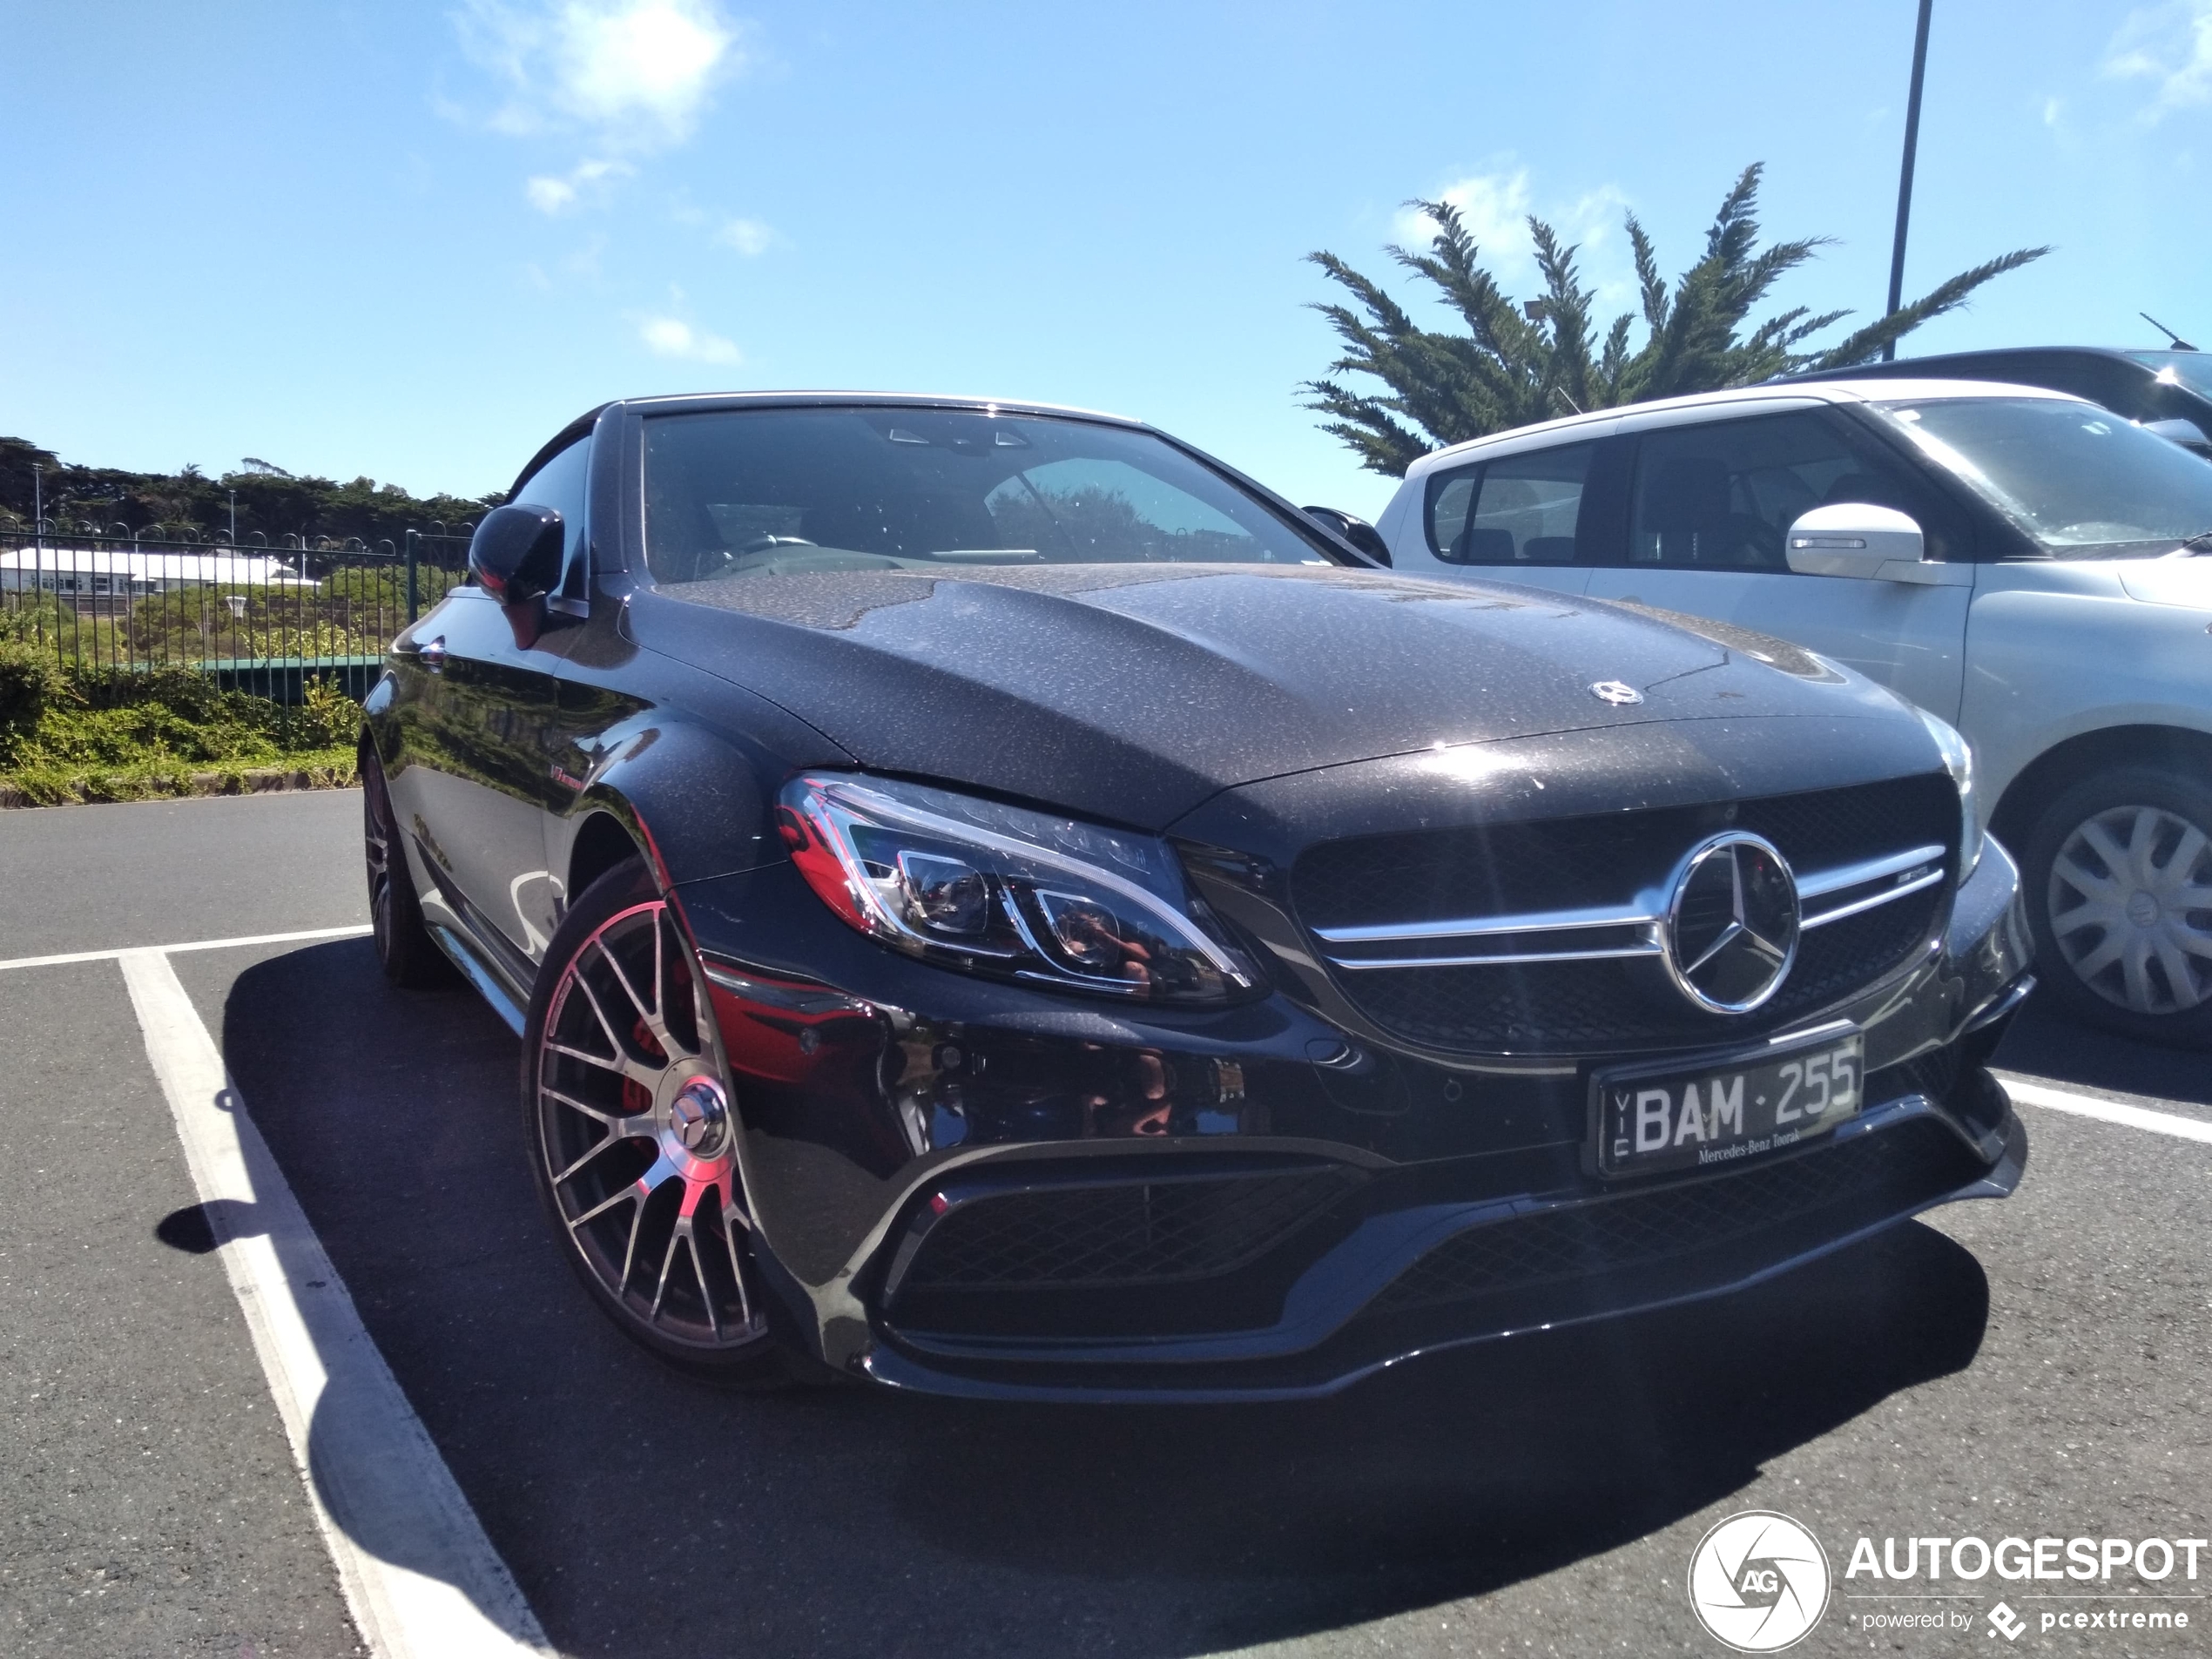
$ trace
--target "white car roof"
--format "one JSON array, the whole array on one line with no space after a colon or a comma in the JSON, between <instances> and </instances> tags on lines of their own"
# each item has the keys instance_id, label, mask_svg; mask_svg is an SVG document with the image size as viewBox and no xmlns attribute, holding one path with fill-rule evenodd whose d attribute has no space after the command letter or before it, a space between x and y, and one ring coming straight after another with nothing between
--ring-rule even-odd
<instances>
[{"instance_id":1,"label":"white car roof","mask_svg":"<svg viewBox=\"0 0 2212 1659\"><path fill-rule=\"evenodd\" d=\"M1974 380L1872 378L1862 380L1772 382L1606 408L1518 428L1432 451L1408 468L1407 479L1489 452L1541 447L1542 442L1581 431L1602 436L1621 422L1643 417L1730 407L1904 401L1936 398L2024 397L2082 401L2070 395L2024 385Z\"/></svg>"}]
</instances>

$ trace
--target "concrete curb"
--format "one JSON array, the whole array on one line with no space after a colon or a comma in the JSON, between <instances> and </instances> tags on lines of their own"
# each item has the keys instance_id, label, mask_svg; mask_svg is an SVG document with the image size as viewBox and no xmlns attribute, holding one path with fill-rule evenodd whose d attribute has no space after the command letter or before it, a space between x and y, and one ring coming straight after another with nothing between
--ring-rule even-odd
<instances>
[{"instance_id":1,"label":"concrete curb","mask_svg":"<svg viewBox=\"0 0 2212 1659\"><path fill-rule=\"evenodd\" d=\"M349 772L341 777L334 768L297 768L269 767L235 772L197 772L190 774L185 790L161 788L146 794L87 799L81 793L75 799L57 802L37 801L14 785L0 781L0 810L125 801L134 802L354 787L359 779ZM71 780L72 786L81 790L96 774Z\"/></svg>"}]
</instances>

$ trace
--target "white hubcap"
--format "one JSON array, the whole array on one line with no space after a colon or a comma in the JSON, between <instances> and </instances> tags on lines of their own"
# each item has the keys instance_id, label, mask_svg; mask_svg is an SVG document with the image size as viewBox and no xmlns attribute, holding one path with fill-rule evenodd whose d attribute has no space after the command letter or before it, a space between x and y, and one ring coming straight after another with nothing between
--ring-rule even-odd
<instances>
[{"instance_id":1,"label":"white hubcap","mask_svg":"<svg viewBox=\"0 0 2212 1659\"><path fill-rule=\"evenodd\" d=\"M2047 900L2052 929L2068 966L2086 986L2114 1005L2146 1015L2187 1012L2212 996L2212 842L2204 831L2171 811L2148 806L2122 806L2099 813L2076 826L2054 862Z\"/></svg>"}]
</instances>

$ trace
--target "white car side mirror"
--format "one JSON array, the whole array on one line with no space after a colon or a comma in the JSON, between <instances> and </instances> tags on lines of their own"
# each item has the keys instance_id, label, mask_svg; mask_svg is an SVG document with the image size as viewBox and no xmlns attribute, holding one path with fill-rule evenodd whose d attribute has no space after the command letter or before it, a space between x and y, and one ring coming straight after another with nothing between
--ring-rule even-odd
<instances>
[{"instance_id":1,"label":"white car side mirror","mask_svg":"<svg viewBox=\"0 0 2212 1659\"><path fill-rule=\"evenodd\" d=\"M1785 548L1788 567L1797 574L1923 582L1924 537L1919 526L1911 516L1892 509L1867 503L1846 502L1817 507L1797 517L1786 534Z\"/></svg>"}]
</instances>

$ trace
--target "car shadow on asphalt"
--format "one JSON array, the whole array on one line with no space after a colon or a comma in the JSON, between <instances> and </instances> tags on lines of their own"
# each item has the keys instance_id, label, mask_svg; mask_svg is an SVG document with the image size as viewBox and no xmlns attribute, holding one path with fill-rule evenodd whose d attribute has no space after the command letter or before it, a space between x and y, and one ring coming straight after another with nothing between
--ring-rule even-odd
<instances>
[{"instance_id":1,"label":"car shadow on asphalt","mask_svg":"<svg viewBox=\"0 0 2212 1659\"><path fill-rule=\"evenodd\" d=\"M2164 1045L2118 1035L2073 1021L2044 993L2033 995L2007 1031L1993 1062L1998 1068L2029 1073L2060 1082L2212 1107L2212 1072L2202 1050Z\"/></svg>"},{"instance_id":2,"label":"car shadow on asphalt","mask_svg":"<svg viewBox=\"0 0 2212 1659\"><path fill-rule=\"evenodd\" d=\"M1096 1648L1163 1659L1321 1631L1495 1589L1633 1541L1737 1493L1766 1461L1832 1431L1897 1392L1969 1366L1986 1326L1988 1285L1973 1255L1934 1230L1913 1224L1753 1290L1690 1307L1427 1358L1318 1403L1227 1408L986 1406L840 1388L772 1398L721 1393L666 1371L609 1327L571 1275L539 1211L523 1150L514 1038L467 993L400 993L385 986L366 940L302 948L246 970L231 986L221 1035L230 1071L376 1342L559 1650L575 1656L1023 1654ZM361 1539L373 1552L405 1561L407 1539ZM335 1433L336 1399L319 1411L314 1441Z\"/></svg>"}]
</instances>

